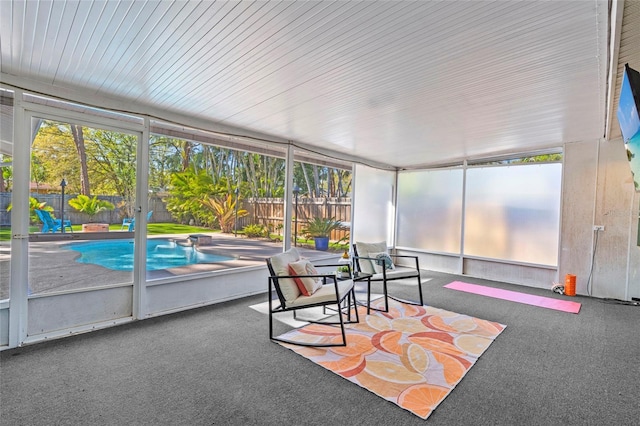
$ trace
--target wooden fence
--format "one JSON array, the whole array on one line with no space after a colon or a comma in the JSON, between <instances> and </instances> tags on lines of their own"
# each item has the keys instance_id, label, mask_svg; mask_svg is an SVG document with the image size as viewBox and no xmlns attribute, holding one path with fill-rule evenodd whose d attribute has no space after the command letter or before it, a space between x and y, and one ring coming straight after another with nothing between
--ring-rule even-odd
<instances>
[{"instance_id":1,"label":"wooden fence","mask_svg":"<svg viewBox=\"0 0 640 426\"><path fill-rule=\"evenodd\" d=\"M109 210L99 213L93 217L92 222L99 223L108 223L110 224L121 223L124 217L128 217L122 202L123 198L118 196L98 196L99 199L109 201L117 207L113 210ZM149 200L149 211L154 211L149 222L173 222L171 215L167 210L165 202L159 197L151 197ZM51 194L40 194L32 193L31 196L36 198L40 202L45 202L47 206L52 206L54 217L61 218L61 194L49 193ZM79 224L86 223L89 219L88 215L79 212L68 205L68 200L76 197L76 194L65 194L65 203L64 218L70 220L74 224ZM11 201L11 192L0 193L0 226L10 226L10 211L8 211L8 207Z\"/></svg>"},{"instance_id":2,"label":"wooden fence","mask_svg":"<svg viewBox=\"0 0 640 426\"><path fill-rule=\"evenodd\" d=\"M302 236L301 232L308 221L316 217L325 218L333 218L344 223L346 229L333 231L329 239L338 241L344 238L348 238L351 220L351 198L307 198L298 198L297 205L294 205L292 234L296 232L295 227L297 226L297 236ZM241 207L247 210L250 214L238 220L238 230L249 224L259 224L269 228L273 232L283 234L282 230L284 221L284 201L280 198L252 198L243 201Z\"/></svg>"},{"instance_id":3,"label":"wooden fence","mask_svg":"<svg viewBox=\"0 0 640 426\"><path fill-rule=\"evenodd\" d=\"M302 236L301 231L309 220L316 217L327 218L334 218L344 223L347 229L334 231L330 238L336 241L348 237L351 220L351 198L311 198L301 197L294 208L293 217L298 236ZM250 198L241 201L239 208L245 209L250 213L246 216L238 219L238 227L239 231L249 224L258 224L267 227L274 233L283 234L284 212L284 202L282 198ZM149 202L149 210L153 212L150 222L173 222L170 212L166 209L166 203L159 197L150 197ZM93 222L100 223L121 223L126 214L122 208L118 207L114 210L101 212L93 218ZM31 194L41 202L45 202L54 209L54 216L60 218L61 194ZM7 209L11 199L11 193L0 193L0 226L10 226L10 213ZM85 223L89 219L85 214L77 212L66 204L64 214L65 219L70 219L73 224ZM109 201L116 206L121 206L122 197L110 196L100 196L99 198ZM72 198L77 195L65 195L65 202ZM292 233L296 232L293 228Z\"/></svg>"}]
</instances>

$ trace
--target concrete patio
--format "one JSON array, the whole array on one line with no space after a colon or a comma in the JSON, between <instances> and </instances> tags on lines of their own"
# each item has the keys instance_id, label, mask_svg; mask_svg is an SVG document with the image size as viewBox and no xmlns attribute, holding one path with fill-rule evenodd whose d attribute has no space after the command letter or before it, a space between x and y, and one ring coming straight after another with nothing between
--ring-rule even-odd
<instances>
[{"instance_id":1,"label":"concrete patio","mask_svg":"<svg viewBox=\"0 0 640 426\"><path fill-rule=\"evenodd\" d=\"M29 295L35 295L88 288L131 283L133 279L133 272L112 270L101 266L75 262L80 255L77 251L63 249L62 247L69 244L69 240L61 241L38 241L29 243ZM152 280L183 276L189 274L210 272L236 268L264 266L266 258L282 251L282 243L263 240L245 238L231 234L211 233L211 244L198 246L198 250L208 253L234 257L234 260L211 263L203 263L152 271L147 271L147 280ZM8 299L10 294L9 288L10 254L9 242L1 242L0 248L0 300ZM303 256L310 258L317 258L325 256L329 253L298 247ZM181 241L188 241L188 234L174 235L155 235L148 238L171 238ZM86 241L81 239L74 239L73 242Z\"/></svg>"}]
</instances>

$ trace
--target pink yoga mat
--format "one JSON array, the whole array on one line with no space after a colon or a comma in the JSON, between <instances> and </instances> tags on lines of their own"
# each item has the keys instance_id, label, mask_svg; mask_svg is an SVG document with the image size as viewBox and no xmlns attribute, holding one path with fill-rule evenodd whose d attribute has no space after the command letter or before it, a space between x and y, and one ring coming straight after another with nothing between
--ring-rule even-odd
<instances>
[{"instance_id":1,"label":"pink yoga mat","mask_svg":"<svg viewBox=\"0 0 640 426\"><path fill-rule=\"evenodd\" d=\"M455 281L443 286L446 288L505 300L562 311L572 313L578 313L581 307L580 303L533 295L517 292L461 282Z\"/></svg>"}]
</instances>

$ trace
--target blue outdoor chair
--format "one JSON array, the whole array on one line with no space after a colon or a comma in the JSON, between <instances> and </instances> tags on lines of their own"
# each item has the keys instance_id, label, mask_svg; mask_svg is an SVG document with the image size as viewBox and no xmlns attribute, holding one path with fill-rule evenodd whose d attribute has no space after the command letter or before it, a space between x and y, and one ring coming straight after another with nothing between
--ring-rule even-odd
<instances>
[{"instance_id":1,"label":"blue outdoor chair","mask_svg":"<svg viewBox=\"0 0 640 426\"><path fill-rule=\"evenodd\" d=\"M125 229L125 227L128 228L133 223L134 219L135 218L124 218L122 223L121 230Z\"/></svg>"},{"instance_id":2,"label":"blue outdoor chair","mask_svg":"<svg viewBox=\"0 0 640 426\"><path fill-rule=\"evenodd\" d=\"M62 223L60 219L54 219L48 211L37 209L34 210L43 224L41 232L46 233L50 232L54 233L62 230L64 225L64 229L68 228L73 233L72 225L70 220L64 220L64 224Z\"/></svg>"},{"instance_id":3,"label":"blue outdoor chair","mask_svg":"<svg viewBox=\"0 0 640 426\"><path fill-rule=\"evenodd\" d=\"M131 218L129 223L128 224L128 232L133 232L135 228L135 218ZM147 222L149 221L152 215L153 211L149 211L147 215ZM124 226L124 220L123 222L123 228ZM126 217L125 220L127 220Z\"/></svg>"}]
</instances>

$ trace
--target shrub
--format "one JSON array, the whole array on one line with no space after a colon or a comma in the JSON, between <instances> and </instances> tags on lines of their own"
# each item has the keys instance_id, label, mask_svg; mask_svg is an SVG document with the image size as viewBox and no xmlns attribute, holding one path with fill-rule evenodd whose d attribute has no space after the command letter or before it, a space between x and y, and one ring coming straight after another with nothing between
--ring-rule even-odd
<instances>
[{"instance_id":1,"label":"shrub","mask_svg":"<svg viewBox=\"0 0 640 426\"><path fill-rule=\"evenodd\" d=\"M46 202L41 202L37 200L37 199L33 197L29 197L29 208L30 224L35 224L39 223L39 219L35 211L35 209L48 211L54 219L53 212L54 210L52 206L46 205ZM12 210L12 203L9 203L7 208L7 212Z\"/></svg>"},{"instance_id":2,"label":"shrub","mask_svg":"<svg viewBox=\"0 0 640 426\"><path fill-rule=\"evenodd\" d=\"M266 230L265 230L264 226L257 224L252 224L245 226L243 229L244 235L250 238L252 238L261 237L265 235Z\"/></svg>"},{"instance_id":3,"label":"shrub","mask_svg":"<svg viewBox=\"0 0 640 426\"><path fill-rule=\"evenodd\" d=\"M233 199L231 194L229 194L225 197L217 198L206 197L202 200L200 200L201 205L213 213L217 219L220 226L221 231L225 233L232 233L235 222L235 216L239 218L248 215L248 211L244 209L235 210L237 200Z\"/></svg>"},{"instance_id":4,"label":"shrub","mask_svg":"<svg viewBox=\"0 0 640 426\"><path fill-rule=\"evenodd\" d=\"M110 202L105 200L98 199L96 195L92 198L88 196L84 195L78 195L77 197L72 199L68 202L70 206L77 210L86 214L90 217L90 222L93 221L93 216L103 211L108 210L112 210L116 207Z\"/></svg>"}]
</instances>

